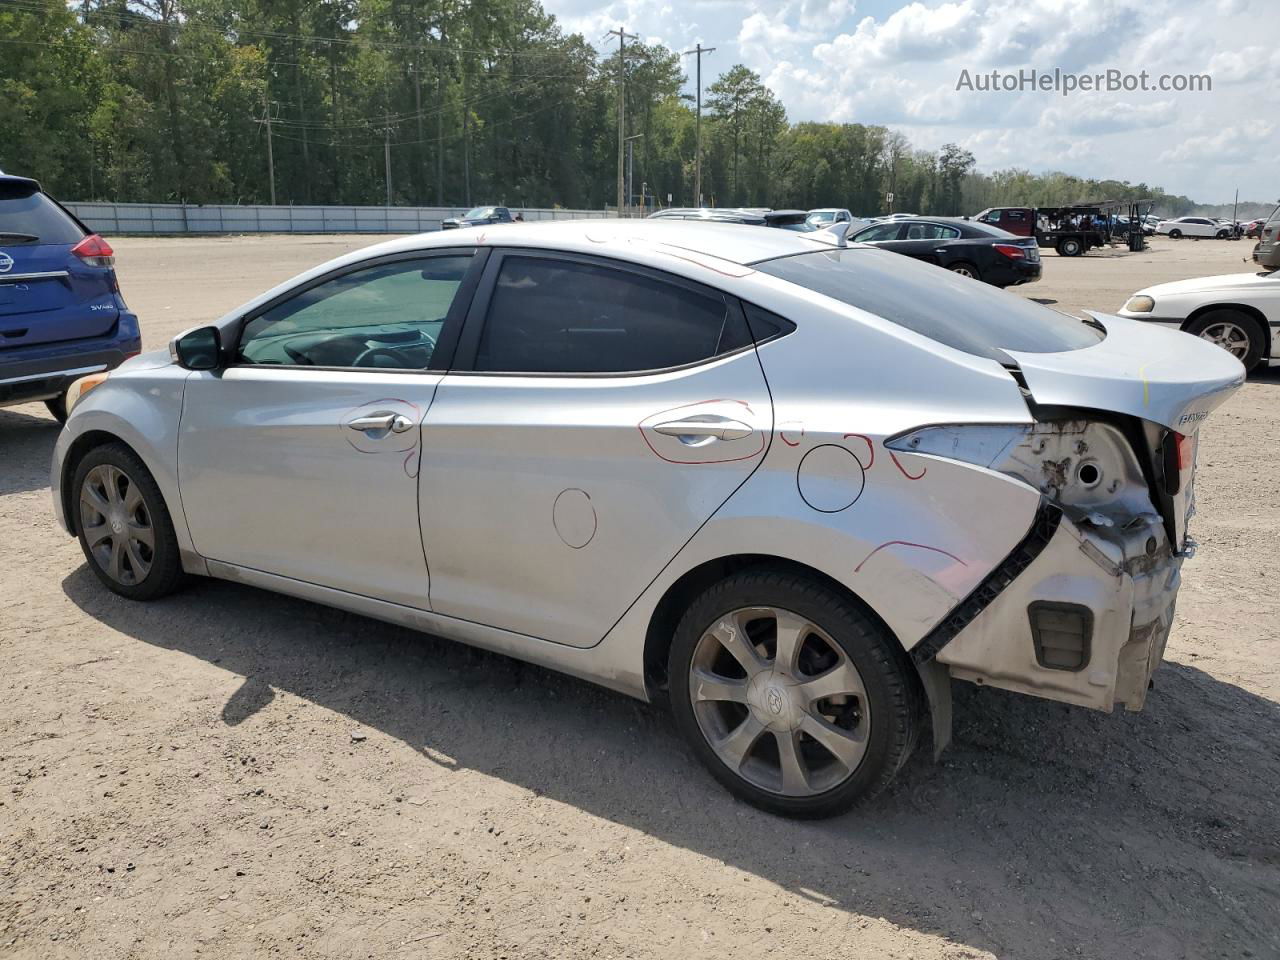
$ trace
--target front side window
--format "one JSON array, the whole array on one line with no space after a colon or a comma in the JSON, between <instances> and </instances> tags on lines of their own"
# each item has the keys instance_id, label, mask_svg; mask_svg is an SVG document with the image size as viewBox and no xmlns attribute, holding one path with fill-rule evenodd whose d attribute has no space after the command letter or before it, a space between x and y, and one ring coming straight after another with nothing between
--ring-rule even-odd
<instances>
[{"instance_id":1,"label":"front side window","mask_svg":"<svg viewBox=\"0 0 1280 960\"><path fill-rule=\"evenodd\" d=\"M1038 353L1068 351L1095 345L1106 335L1092 325L984 284L957 283L935 268L884 250L851 248L787 256L752 264L760 272L789 281L881 317L951 347L980 356L1001 360L1001 350Z\"/></svg>"},{"instance_id":2,"label":"front side window","mask_svg":"<svg viewBox=\"0 0 1280 960\"><path fill-rule=\"evenodd\" d=\"M425 369L429 364L446 317L471 260L471 254L450 255L392 262L358 269L316 285L260 314L245 325L239 347L239 361L247 364L394 369Z\"/></svg>"},{"instance_id":3,"label":"front side window","mask_svg":"<svg viewBox=\"0 0 1280 960\"><path fill-rule=\"evenodd\" d=\"M584 262L527 256L507 256L501 263L474 362L475 371L576 374L640 372L687 365L745 347L752 342L741 312L715 291L702 292L637 273Z\"/></svg>"},{"instance_id":4,"label":"front side window","mask_svg":"<svg viewBox=\"0 0 1280 960\"><path fill-rule=\"evenodd\" d=\"M901 225L897 222L891 222L876 225L859 232L853 239L858 242L890 241L896 239L901 229Z\"/></svg>"}]
</instances>

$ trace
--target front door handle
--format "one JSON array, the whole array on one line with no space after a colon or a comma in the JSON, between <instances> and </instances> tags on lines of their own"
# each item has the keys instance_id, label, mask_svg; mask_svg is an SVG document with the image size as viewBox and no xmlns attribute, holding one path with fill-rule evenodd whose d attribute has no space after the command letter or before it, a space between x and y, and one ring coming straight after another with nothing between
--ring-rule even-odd
<instances>
[{"instance_id":1,"label":"front door handle","mask_svg":"<svg viewBox=\"0 0 1280 960\"><path fill-rule=\"evenodd\" d=\"M363 432L372 431L388 431L394 433L404 433L413 427L413 421L404 415L390 412L358 417L347 422L347 426L352 429Z\"/></svg>"},{"instance_id":2,"label":"front door handle","mask_svg":"<svg viewBox=\"0 0 1280 960\"><path fill-rule=\"evenodd\" d=\"M700 445L716 440L728 441L747 438L753 434L753 429L747 424L727 418L714 416L697 416L658 424L652 428L658 433L678 438L684 443L692 445Z\"/></svg>"}]
</instances>

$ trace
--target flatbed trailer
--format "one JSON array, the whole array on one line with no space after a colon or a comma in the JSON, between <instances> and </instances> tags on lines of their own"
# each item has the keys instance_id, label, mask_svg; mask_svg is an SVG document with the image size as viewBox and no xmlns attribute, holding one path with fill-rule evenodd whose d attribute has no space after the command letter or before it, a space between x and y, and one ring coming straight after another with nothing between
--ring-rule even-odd
<instances>
[{"instance_id":1,"label":"flatbed trailer","mask_svg":"<svg viewBox=\"0 0 1280 960\"><path fill-rule=\"evenodd\" d=\"M982 211L973 219L1005 230L1016 235L1034 237L1041 248L1054 248L1061 257L1081 256L1096 247L1112 245L1116 240L1127 240L1132 250L1132 225L1140 204L1106 202L1093 204L1080 204L1058 207L993 207ZM1118 211L1128 207L1130 217L1125 225L1119 221ZM1140 229L1137 233L1140 243L1142 235Z\"/></svg>"}]
</instances>

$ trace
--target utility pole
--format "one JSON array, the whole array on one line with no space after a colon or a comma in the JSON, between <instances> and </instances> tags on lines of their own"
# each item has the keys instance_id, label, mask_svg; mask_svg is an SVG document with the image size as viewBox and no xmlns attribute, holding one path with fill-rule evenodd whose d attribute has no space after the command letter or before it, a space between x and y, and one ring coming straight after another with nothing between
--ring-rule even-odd
<instances>
[{"instance_id":1,"label":"utility pole","mask_svg":"<svg viewBox=\"0 0 1280 960\"><path fill-rule=\"evenodd\" d=\"M644 137L644 134L637 134L625 138L626 154L626 197L628 209L632 207L634 198L633 187L634 180L633 175L634 171L633 156L634 141Z\"/></svg>"},{"instance_id":2,"label":"utility pole","mask_svg":"<svg viewBox=\"0 0 1280 960\"><path fill-rule=\"evenodd\" d=\"M692 54L696 55L696 85L697 89L696 100L697 104L696 113L695 184L695 206L702 206L701 173L702 150L701 131L701 110L702 98L701 59L703 54L714 52L716 48L703 48L699 41L694 50L682 52L681 57Z\"/></svg>"},{"instance_id":3,"label":"utility pole","mask_svg":"<svg viewBox=\"0 0 1280 960\"><path fill-rule=\"evenodd\" d=\"M392 203L391 155L390 148L390 137L391 133L390 116L388 113L386 116L384 131L384 152L385 174L386 200L386 206L390 207Z\"/></svg>"},{"instance_id":4,"label":"utility pole","mask_svg":"<svg viewBox=\"0 0 1280 960\"><path fill-rule=\"evenodd\" d=\"M617 113L618 117L617 189L617 201L618 215L621 216L624 200L625 107L625 43L627 39L639 40L638 35L628 34L621 25L617 30L608 31L606 36L617 36L619 40L618 97Z\"/></svg>"},{"instance_id":5,"label":"utility pole","mask_svg":"<svg viewBox=\"0 0 1280 960\"><path fill-rule=\"evenodd\" d=\"M263 119L257 122L265 124L266 132L268 166L269 176L270 202L272 206L276 205L276 192L274 166L272 132L271 102L268 94L264 92L264 108Z\"/></svg>"}]
</instances>

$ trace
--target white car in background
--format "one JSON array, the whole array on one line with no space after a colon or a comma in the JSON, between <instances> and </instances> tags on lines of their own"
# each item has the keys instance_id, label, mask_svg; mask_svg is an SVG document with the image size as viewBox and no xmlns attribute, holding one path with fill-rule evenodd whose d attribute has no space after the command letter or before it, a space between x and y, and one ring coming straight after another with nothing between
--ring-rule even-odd
<instances>
[{"instance_id":1,"label":"white car in background","mask_svg":"<svg viewBox=\"0 0 1280 960\"><path fill-rule=\"evenodd\" d=\"M820 228L827 227L840 223L852 223L851 233L867 223L860 218L854 217L848 209L842 208L817 208L808 211L806 221Z\"/></svg>"},{"instance_id":2,"label":"white car in background","mask_svg":"<svg viewBox=\"0 0 1280 960\"><path fill-rule=\"evenodd\" d=\"M1280 270L1264 273L1248 273L1197 278L1156 285L1137 291L1118 313L1124 317L1160 324L1196 335L1228 350L1250 370L1269 360L1280 359Z\"/></svg>"},{"instance_id":3,"label":"white car in background","mask_svg":"<svg viewBox=\"0 0 1280 960\"><path fill-rule=\"evenodd\" d=\"M1167 220L1162 220L1156 228L1156 234L1167 235L1174 240L1183 237L1227 239L1232 234L1232 227L1209 218L1188 216Z\"/></svg>"}]
</instances>

